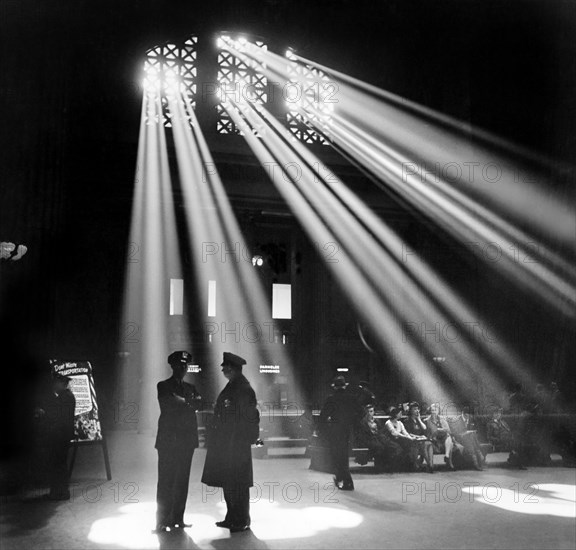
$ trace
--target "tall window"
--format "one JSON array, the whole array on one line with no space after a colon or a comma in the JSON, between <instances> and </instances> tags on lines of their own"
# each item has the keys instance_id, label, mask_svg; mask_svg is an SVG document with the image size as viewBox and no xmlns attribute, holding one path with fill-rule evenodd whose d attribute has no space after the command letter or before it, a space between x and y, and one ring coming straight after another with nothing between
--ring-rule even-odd
<instances>
[{"instance_id":1,"label":"tall window","mask_svg":"<svg viewBox=\"0 0 576 550\"><path fill-rule=\"evenodd\" d=\"M168 43L153 48L147 52L144 67L145 76L144 81L144 91L155 98L159 97L162 105L162 121L166 127L171 127L171 119L175 114L170 112L168 97L170 93L179 93L190 102L191 107L195 107L195 101L197 90L197 47L198 37L191 36L181 44ZM160 117L152 109L147 116L147 123L158 122Z\"/></svg>"},{"instance_id":2,"label":"tall window","mask_svg":"<svg viewBox=\"0 0 576 550\"><path fill-rule=\"evenodd\" d=\"M295 61L289 50L286 54L288 61L288 72L290 79L286 86L286 91L285 95L288 108L287 121L290 131L301 141L311 144L320 144L327 145L328 141L320 134L314 130L311 122L318 123L324 135L329 136L329 126L334 106L337 101L337 84L331 80L327 75L318 69Z\"/></svg>"},{"instance_id":3,"label":"tall window","mask_svg":"<svg viewBox=\"0 0 576 550\"><path fill-rule=\"evenodd\" d=\"M261 41L250 42L242 38L235 40L225 34L219 39L218 43L221 48L218 55L218 81L220 100L225 101L227 96L240 104L249 102L262 105L268 101L268 78L260 72L260 62L242 54L243 51L267 50L267 45ZM217 109L218 116L217 127L217 132L221 134L241 134L222 105L218 104ZM228 44L239 53L225 49Z\"/></svg>"}]
</instances>

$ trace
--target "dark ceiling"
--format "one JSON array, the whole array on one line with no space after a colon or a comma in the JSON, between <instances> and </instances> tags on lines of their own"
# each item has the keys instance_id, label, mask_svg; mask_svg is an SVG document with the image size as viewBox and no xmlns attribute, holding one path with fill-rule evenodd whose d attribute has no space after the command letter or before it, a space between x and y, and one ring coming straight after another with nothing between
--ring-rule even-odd
<instances>
[{"instance_id":1,"label":"dark ceiling","mask_svg":"<svg viewBox=\"0 0 576 550\"><path fill-rule=\"evenodd\" d=\"M69 1L3 0L1 9L2 63L1 94L3 109L0 149L4 157L1 163L1 200L3 208L2 232L25 235L32 229L55 229L66 215L86 208L89 200L99 197L131 196L141 99L140 72L146 50L165 41L175 41L193 33L206 36L219 29L242 30L294 47L305 55L378 86L528 146L555 159L571 159L575 144L576 94L576 2L543 1L430 0L351 1L259 0L196 2L177 0L81 0Z\"/></svg>"},{"instance_id":2,"label":"dark ceiling","mask_svg":"<svg viewBox=\"0 0 576 550\"><path fill-rule=\"evenodd\" d=\"M560 162L574 160L576 133L576 2L551 0L233 0L201 2L173 0L1 0L0 5L0 103L2 110L0 135L0 239L27 243L30 249L21 266L10 266L2 273L0 330L13 332L18 313L22 311L22 333L34 338L60 321L60 332L70 341L74 332L62 319L68 306L72 326L80 317L89 336L97 325L112 335L119 318L139 126L141 98L140 71L148 48L192 34L207 36L219 29L242 31L273 39L276 43L290 45L306 56L470 124L474 128L488 129ZM555 325L546 310L541 314L528 303L522 311L529 310L529 334L534 334L543 367L558 348L557 363L563 362L569 328L561 318ZM502 322L508 323L507 311L519 307L498 278L485 282L463 269L458 277L478 301L502 311ZM266 208L248 193L242 207ZM566 190L573 184L575 173L568 171ZM87 349L79 336L77 348ZM235 178L231 168L226 177Z\"/></svg>"}]
</instances>

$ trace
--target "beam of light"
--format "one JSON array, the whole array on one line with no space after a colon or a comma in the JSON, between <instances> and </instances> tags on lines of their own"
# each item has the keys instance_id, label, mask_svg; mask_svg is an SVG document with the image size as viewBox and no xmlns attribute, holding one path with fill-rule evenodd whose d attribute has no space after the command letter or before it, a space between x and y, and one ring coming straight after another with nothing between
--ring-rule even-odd
<instances>
[{"instance_id":1,"label":"beam of light","mask_svg":"<svg viewBox=\"0 0 576 550\"><path fill-rule=\"evenodd\" d=\"M335 529L347 530L361 526L363 519L362 515L340 507L282 505L264 499L260 499L251 505L252 530L258 539L272 541L310 538ZM88 540L96 544L133 549L147 548L154 549L164 547L161 543L162 537L177 545L181 540L178 536L170 534L159 536L151 533L151 525L154 525L155 502L143 502L136 504L129 504L119 507L117 516L101 518L93 522L88 535ZM214 542L230 540L231 536L227 530L216 527L215 523L225 511L223 504L219 503L214 515L202 513L186 514L185 521L192 524L192 528L185 529L185 536L190 538L197 547L212 548Z\"/></svg>"},{"instance_id":2,"label":"beam of light","mask_svg":"<svg viewBox=\"0 0 576 550\"><path fill-rule=\"evenodd\" d=\"M425 185L415 190L409 189L414 204L434 220L442 220L445 227L453 227L452 233L458 240L467 235L472 243L476 241L491 243L504 238L512 251L505 255L503 269L515 283L524 285L555 306L565 314L572 315L574 295L570 282L574 269L559 255L554 253L543 245L530 248L531 263L518 263L518 256L525 258L528 253L522 243L535 244L533 236L493 214L486 208L470 200L462 193L450 188L443 181L449 192L443 194ZM338 140L345 145L340 146L355 162L369 168L372 173L377 173L382 181L398 183L403 160L398 160L399 153L386 142L344 119L340 112L347 109L339 102L336 111L332 110L329 115L330 140ZM470 319L478 320L479 316L462 300L453 295L453 291L420 260L414 254L414 270L404 264L404 269L411 272L412 278L427 288L434 289L431 298L440 309L466 325ZM479 344L487 361L480 361L478 355L471 355L468 350L459 360L461 365L481 366L480 375L484 378L487 372L500 370L525 383L532 382L530 374L516 355L498 339L499 349L495 349L494 342L491 338L489 344L478 340L473 344ZM261 62L261 70L271 78L289 78L295 71L286 71L286 61L275 54L254 49L243 48L240 57L250 55ZM326 112L318 110L315 102L308 102L307 110L299 109L319 133L326 128ZM372 164L362 163L367 149L372 155ZM387 162L382 150L396 157L396 163ZM342 120L350 130L342 137ZM482 212L483 219L475 220L473 213ZM445 205L445 210L437 211L435 206L439 203ZM359 104L365 98L351 95ZM302 76L302 86L309 86L309 82ZM355 214L362 219L366 218L366 211L361 215ZM343 194L342 186L335 194ZM402 246L390 247L398 251ZM348 110L353 111L352 105L348 105ZM468 208L467 213L461 204Z\"/></svg>"},{"instance_id":3,"label":"beam of light","mask_svg":"<svg viewBox=\"0 0 576 550\"><path fill-rule=\"evenodd\" d=\"M496 246L502 258L497 262L484 259L490 269L498 269L515 283L540 296L565 315L574 316L576 309L576 297L573 291L576 274L573 264L552 248L564 248L571 255L575 225L575 213L571 204L549 190L553 183L548 180L548 190L534 182L549 178L546 173L551 168L538 159L540 166L534 167L534 154L526 161L527 152L482 132L473 135L448 117L442 116L295 54L291 54L288 61L273 53L244 48L238 55L254 57L262 63L262 70L289 80L291 72L285 67L298 61L337 78L338 100L330 116L328 138L354 162L366 169L383 188L393 190L397 195L417 208L456 239L470 246ZM317 103L306 107L297 106L302 117L321 134L326 128L324 106ZM497 182L497 189L485 181L480 184L469 176L477 170L483 173L488 167L495 171ZM455 177L450 173L450 168L460 173ZM318 87L324 80L317 78Z\"/></svg>"},{"instance_id":4,"label":"beam of light","mask_svg":"<svg viewBox=\"0 0 576 550\"><path fill-rule=\"evenodd\" d=\"M329 264L333 274L350 297L358 312L378 335L383 343L393 349L392 333L398 334L402 332L401 317L394 314L391 296L380 292L381 288L373 286L374 279L366 281L366 272L372 271L369 264L378 253L376 249L370 250L366 255L365 245L353 235L345 235L352 227L344 227L346 221L337 214L333 223L327 223L328 218L335 213L334 203L323 208L323 203L311 194L315 188L314 179L317 175L306 165L301 163L302 172L301 177L295 178L293 174L283 168L288 162L297 158L282 145L281 140L274 132L267 132L262 142L255 136L248 122L244 119L243 114L252 123L256 115L247 108L242 109L238 104L227 102L224 107L238 127L244 132L246 140L261 163L265 166L270 163L283 171L284 181L280 183L273 179L278 190L297 217L313 242L342 242L343 259L337 264ZM434 395L444 402L452 400L450 391L442 387L414 346L409 342L403 347L406 367L413 375L420 385L419 389L424 393Z\"/></svg>"},{"instance_id":5,"label":"beam of light","mask_svg":"<svg viewBox=\"0 0 576 550\"><path fill-rule=\"evenodd\" d=\"M225 191L189 100L186 96L170 99L170 108L176 114L173 119L173 129L178 164L184 197L186 218L188 223L197 281L202 284L209 280L215 280L222 296L223 307L215 320L221 324L221 332L226 330L226 323L241 323L242 341L229 343L225 337L223 342L219 333L210 348L215 361L223 350L235 352L245 357L250 368L262 364L281 364L284 373L290 376L294 375L291 359L282 346L272 345L266 329L272 325L270 301L266 297L262 284L251 264L251 258L242 258L242 252L248 248ZM235 252L222 258L205 258L205 247L208 242ZM292 388L297 403L302 403L299 385L293 383ZM259 377L251 377L258 396L262 382Z\"/></svg>"},{"instance_id":6,"label":"beam of light","mask_svg":"<svg viewBox=\"0 0 576 550\"><path fill-rule=\"evenodd\" d=\"M344 121L341 116L335 115L331 125L332 139L344 144L350 153L381 180L385 180L401 192L403 196L457 239L469 244L479 243L475 246L497 246L502 252L502 261L497 264L512 280L537 293L565 314L571 314L576 304L572 285L573 270L568 263L535 241L527 234L513 227L484 208L465 197L463 193L453 191L444 181L431 185L409 170L414 165L404 156L398 154L386 145L376 144L362 130L349 131L350 124ZM517 260L530 258L529 262Z\"/></svg>"},{"instance_id":7,"label":"beam of light","mask_svg":"<svg viewBox=\"0 0 576 550\"><path fill-rule=\"evenodd\" d=\"M400 318L407 320L424 318L431 326L440 321L442 326L451 326L457 334L458 345L451 346L451 355L455 362L444 366L444 371L462 387L470 386L470 379L477 377L479 371L486 385L499 393L505 388L498 367L512 371L517 378L529 382L529 373L519 367L520 363L510 350L498 352L481 340L462 332L471 319L483 321L465 302L456 298L449 287L421 260L416 258L412 265L403 264L400 253L400 240L391 229L380 221L373 212L334 175L317 184L321 177L317 171L311 175L312 184L302 184L302 193L308 197L310 203L323 206L320 212L323 223L330 227L340 242L350 250L356 264L362 267L367 283L378 289L381 295L387 296L387 302ZM289 133L262 108L254 108L263 116L279 135L284 135L284 150L282 160L297 161L300 166L319 166L317 159L299 142L287 144ZM244 114L253 122L250 113L244 110ZM401 296L396 296L398 289L403 289ZM272 140L271 135L266 134L266 141ZM433 354L435 348L431 347L428 353ZM402 337L408 336L403 329ZM475 348L481 347L479 354Z\"/></svg>"},{"instance_id":8,"label":"beam of light","mask_svg":"<svg viewBox=\"0 0 576 550\"><path fill-rule=\"evenodd\" d=\"M576 519L576 486L560 484L533 484L523 486L523 490L506 488L500 488L496 483L494 487L486 486L482 488L476 487L463 487L461 491L473 495L475 501L504 510L522 514L548 516Z\"/></svg>"},{"instance_id":9,"label":"beam of light","mask_svg":"<svg viewBox=\"0 0 576 550\"><path fill-rule=\"evenodd\" d=\"M565 314L575 315L576 297L573 291L576 274L573 266L546 245L545 238L567 245L573 242L575 213L571 204L558 198L549 189L545 192L532 182L545 176L522 164L514 164L511 159L470 142L439 126L432 126L394 105L382 102L391 95L381 92L376 98L368 96L376 91L359 81L353 81L362 92L354 91L350 85L341 84L342 97L331 130L333 140L376 176L456 238L468 243L487 245L498 243L503 253L499 268L515 282L538 294ZM497 192L484 185L467 185L464 175L455 181L444 173L431 178L426 175L427 167L437 165L444 167L491 167L499 174ZM531 262L517 261L519 257L530 258ZM484 141L491 139L484 133Z\"/></svg>"},{"instance_id":10,"label":"beam of light","mask_svg":"<svg viewBox=\"0 0 576 550\"><path fill-rule=\"evenodd\" d=\"M161 122L153 124L152 120L161 120L162 107L159 95L151 93L144 94L139 142L138 159L130 234L130 247L125 289L124 319L122 339L130 355L130 363L135 370L129 376L126 372L121 383L122 392L126 392L128 385L137 384L140 390L138 420L138 429L145 430L153 428L158 412L155 383L171 375L167 363L167 357L170 352L168 334L169 290L170 278L181 279L182 275L167 155L164 128ZM183 330L187 330L187 318L183 316L178 318Z\"/></svg>"},{"instance_id":11,"label":"beam of light","mask_svg":"<svg viewBox=\"0 0 576 550\"><path fill-rule=\"evenodd\" d=\"M457 339L465 344L453 347L452 352L458 364L453 374L456 378L463 377L466 366L482 370L488 384L497 389L502 389L494 372L502 369L511 371L517 379L527 382L532 379L528 372L520 367L520 360L511 350L501 345L498 350L481 339L470 338L470 334L462 333L462 329L474 319L483 327L487 323L462 299L457 297L450 288L431 268L425 261L417 257L408 264L401 260L401 240L390 227L385 224L335 175L322 179L322 185L317 185L320 178L318 171L314 169L312 185L302 188L313 204L321 204L330 211L324 217L324 223L331 226L342 242L352 238L349 244L359 265L363 265L367 278L373 286L380 286L380 292L389 294L395 310L407 320L424 319L432 325L439 321L444 326L453 326L459 334ZM263 117L279 136L284 136L285 154L291 155L290 148L294 150L293 157L283 159L298 162L299 166L319 166L318 159L299 142L291 142L289 148L286 143L290 137L287 130L263 108L255 107L256 111ZM403 288L404 294L399 302L390 290L390 283L397 289ZM472 343L481 348L481 354L474 353ZM382 286L383 273L387 288ZM244 110L245 116L250 117L249 111ZM460 353L458 347L464 348Z\"/></svg>"}]
</instances>

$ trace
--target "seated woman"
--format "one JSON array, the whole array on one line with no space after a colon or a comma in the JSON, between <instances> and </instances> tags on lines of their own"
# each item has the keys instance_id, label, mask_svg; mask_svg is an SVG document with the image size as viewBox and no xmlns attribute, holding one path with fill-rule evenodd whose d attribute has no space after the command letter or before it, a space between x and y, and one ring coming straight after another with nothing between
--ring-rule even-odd
<instances>
[{"instance_id":1,"label":"seated woman","mask_svg":"<svg viewBox=\"0 0 576 550\"><path fill-rule=\"evenodd\" d=\"M425 460L427 465L427 471L430 473L434 473L434 450L432 442L427 438L427 428L420 416L420 406L416 401L409 404L408 417L405 422L406 431L415 437L419 456Z\"/></svg>"},{"instance_id":2,"label":"seated woman","mask_svg":"<svg viewBox=\"0 0 576 550\"><path fill-rule=\"evenodd\" d=\"M356 444L360 446L369 448L374 457L374 465L376 471L394 471L398 466L403 456L403 452L402 447L394 442L381 431L374 417L374 406L369 404L364 407L365 413L358 426L356 433Z\"/></svg>"},{"instance_id":3,"label":"seated woman","mask_svg":"<svg viewBox=\"0 0 576 550\"><path fill-rule=\"evenodd\" d=\"M474 425L470 416L468 408L464 407L459 415L455 420L451 422L451 431L455 440L463 446L464 450L464 456L470 460L474 468L479 471L483 470L482 466L485 462L485 458Z\"/></svg>"},{"instance_id":4,"label":"seated woman","mask_svg":"<svg viewBox=\"0 0 576 550\"><path fill-rule=\"evenodd\" d=\"M451 435L450 429L446 419L439 416L439 404L431 404L429 411L430 415L426 422L427 433L429 438L432 443L434 452L438 454L444 454L444 460L449 470L454 470L454 466L452 461L453 453L455 445Z\"/></svg>"},{"instance_id":5,"label":"seated woman","mask_svg":"<svg viewBox=\"0 0 576 550\"><path fill-rule=\"evenodd\" d=\"M416 471L419 469L418 460L418 449L416 437L408 433L400 419L402 415L402 409L395 407L390 412L391 418L386 422L385 427L387 433L391 440L402 448L404 455L404 459L408 464L408 469L411 471Z\"/></svg>"}]
</instances>

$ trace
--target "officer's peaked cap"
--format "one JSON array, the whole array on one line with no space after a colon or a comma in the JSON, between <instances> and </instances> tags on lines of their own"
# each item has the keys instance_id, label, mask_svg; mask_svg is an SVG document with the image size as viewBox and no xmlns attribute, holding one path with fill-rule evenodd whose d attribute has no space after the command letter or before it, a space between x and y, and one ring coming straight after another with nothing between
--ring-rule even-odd
<instances>
[{"instance_id":1,"label":"officer's peaked cap","mask_svg":"<svg viewBox=\"0 0 576 550\"><path fill-rule=\"evenodd\" d=\"M188 363L193 359L190 353L186 351L175 351L168 356L168 362L170 365L179 364L186 364Z\"/></svg>"},{"instance_id":2,"label":"officer's peaked cap","mask_svg":"<svg viewBox=\"0 0 576 550\"><path fill-rule=\"evenodd\" d=\"M241 367L246 364L246 360L239 356L229 352L223 352L223 361L221 366Z\"/></svg>"}]
</instances>

